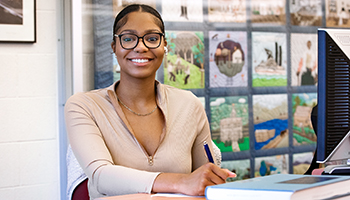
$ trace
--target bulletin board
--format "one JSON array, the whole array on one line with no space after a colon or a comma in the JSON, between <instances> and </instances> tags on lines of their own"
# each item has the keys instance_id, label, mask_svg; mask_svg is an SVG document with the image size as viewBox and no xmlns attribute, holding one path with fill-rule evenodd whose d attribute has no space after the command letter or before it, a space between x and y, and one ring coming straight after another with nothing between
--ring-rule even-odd
<instances>
[{"instance_id":1,"label":"bulletin board","mask_svg":"<svg viewBox=\"0 0 350 200\"><path fill-rule=\"evenodd\" d=\"M119 66L110 49L114 17L122 8L131 3L143 3L154 7L160 12L165 23L166 36L169 51L157 73L157 80L165 84L191 91L203 102L210 124L213 140L222 152L222 166L238 173L236 180L278 173L304 173L310 164L316 145L316 136L310 120L311 109L317 104L317 29L321 27L343 28L350 27L350 21L344 11L349 10L350 1L336 0L207 0L94 0L95 88L107 87L119 78Z\"/></svg>"}]
</instances>

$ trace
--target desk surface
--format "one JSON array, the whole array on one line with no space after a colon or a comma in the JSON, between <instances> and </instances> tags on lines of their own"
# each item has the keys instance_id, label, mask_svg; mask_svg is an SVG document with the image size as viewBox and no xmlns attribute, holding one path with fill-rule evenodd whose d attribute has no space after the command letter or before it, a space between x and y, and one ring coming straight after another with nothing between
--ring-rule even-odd
<instances>
[{"instance_id":1,"label":"desk surface","mask_svg":"<svg viewBox=\"0 0 350 200\"><path fill-rule=\"evenodd\" d=\"M148 194L132 194L128 195L125 195L109 197L99 198L95 200L205 200L207 199L203 196L204 197L172 197L160 196L156 196Z\"/></svg>"}]
</instances>

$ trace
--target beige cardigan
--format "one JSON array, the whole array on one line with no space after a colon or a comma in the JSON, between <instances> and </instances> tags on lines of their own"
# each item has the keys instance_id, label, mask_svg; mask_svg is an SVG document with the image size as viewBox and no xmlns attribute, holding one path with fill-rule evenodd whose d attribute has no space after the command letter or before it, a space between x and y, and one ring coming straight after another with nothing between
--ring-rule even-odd
<instances>
[{"instance_id":1,"label":"beige cardigan","mask_svg":"<svg viewBox=\"0 0 350 200\"><path fill-rule=\"evenodd\" d=\"M74 95L67 101L65 108L66 125L69 141L73 151L80 165L89 179L89 190L90 198L135 193L150 193L155 179L160 172L185 173L190 173L208 161L203 148L203 142L211 140L209 125L205 111L200 101L191 92L179 89L157 82L157 103L164 115L166 126L162 134L161 142L157 150L151 159L130 131L124 122L125 117L117 101L114 90L117 82L107 88ZM212 150L212 143L208 142ZM150 166L150 160L154 162Z\"/></svg>"}]
</instances>

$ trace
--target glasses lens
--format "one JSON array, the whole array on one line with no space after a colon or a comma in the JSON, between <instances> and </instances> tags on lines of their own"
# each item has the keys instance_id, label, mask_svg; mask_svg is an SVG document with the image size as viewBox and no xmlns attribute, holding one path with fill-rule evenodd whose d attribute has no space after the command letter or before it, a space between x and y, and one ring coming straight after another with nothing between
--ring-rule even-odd
<instances>
[{"instance_id":1,"label":"glasses lens","mask_svg":"<svg viewBox=\"0 0 350 200\"><path fill-rule=\"evenodd\" d=\"M123 48L133 48L135 47L138 40L137 36L132 34L123 34L120 39L121 39L121 44Z\"/></svg>"},{"instance_id":2,"label":"glasses lens","mask_svg":"<svg viewBox=\"0 0 350 200\"><path fill-rule=\"evenodd\" d=\"M143 39L145 44L148 48L156 48L160 45L161 41L161 35L156 33L151 33L144 35Z\"/></svg>"}]
</instances>

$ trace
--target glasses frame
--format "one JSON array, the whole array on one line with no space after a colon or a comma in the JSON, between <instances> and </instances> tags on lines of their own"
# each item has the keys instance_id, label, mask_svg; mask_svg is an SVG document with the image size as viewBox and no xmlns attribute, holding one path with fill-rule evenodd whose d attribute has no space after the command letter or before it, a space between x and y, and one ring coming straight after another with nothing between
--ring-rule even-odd
<instances>
[{"instance_id":1,"label":"glasses frame","mask_svg":"<svg viewBox=\"0 0 350 200\"><path fill-rule=\"evenodd\" d=\"M139 40L142 39L143 44L149 49L155 49L159 47L162 42L162 37L165 37L165 34L163 33L156 32L158 33L147 33L144 35L140 37L138 35L131 33L117 34L113 35L118 38L119 38L119 41L122 48L128 50L134 49L139 43ZM137 40L135 46L131 48L125 48L122 44L121 37L124 35L133 35L137 37ZM150 47L145 43L144 38L147 34L148 35L151 34L156 34L160 35L160 40L159 44L155 47Z\"/></svg>"}]
</instances>

